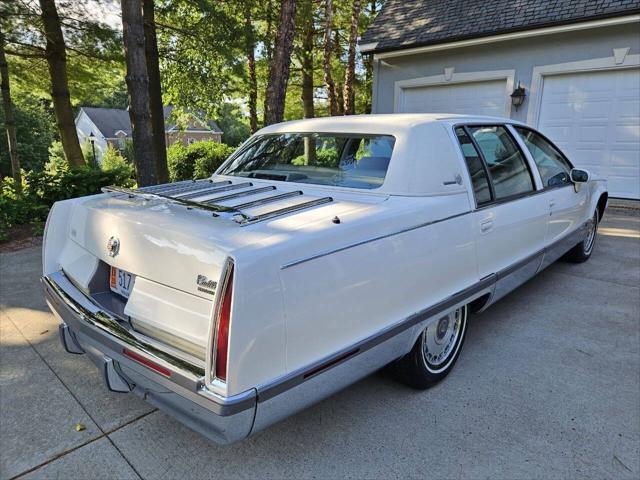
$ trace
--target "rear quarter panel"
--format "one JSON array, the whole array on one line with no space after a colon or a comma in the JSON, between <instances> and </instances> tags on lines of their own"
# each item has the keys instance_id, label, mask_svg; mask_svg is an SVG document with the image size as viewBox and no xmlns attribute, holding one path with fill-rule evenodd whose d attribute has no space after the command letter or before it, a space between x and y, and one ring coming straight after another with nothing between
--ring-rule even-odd
<instances>
[{"instance_id":1,"label":"rear quarter panel","mask_svg":"<svg viewBox=\"0 0 640 480\"><path fill-rule=\"evenodd\" d=\"M478 281L475 240L472 234L471 216L465 214L469 209L466 193L454 196L406 199L396 198L395 203L412 205L411 213L398 209L395 227L388 228L384 218L380 218L378 225L363 226L359 235L360 241L391 233L397 233L310 260L281 270L286 320L286 371L296 370L342 349L383 329L473 284ZM354 235L345 234L344 240L336 245L348 245L354 243ZM417 228L419 225L448 217L453 218ZM406 352L398 351L398 357Z\"/></svg>"}]
</instances>

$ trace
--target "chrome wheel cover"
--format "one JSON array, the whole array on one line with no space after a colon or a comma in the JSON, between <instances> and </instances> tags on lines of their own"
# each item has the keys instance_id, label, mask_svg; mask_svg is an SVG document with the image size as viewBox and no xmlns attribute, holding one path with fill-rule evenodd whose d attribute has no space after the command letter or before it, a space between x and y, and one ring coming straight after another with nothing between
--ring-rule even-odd
<instances>
[{"instance_id":1,"label":"chrome wheel cover","mask_svg":"<svg viewBox=\"0 0 640 480\"><path fill-rule=\"evenodd\" d=\"M587 224L586 233L585 239L583 243L583 250L586 255L590 254L592 250L594 245L597 232L598 218L598 212L596 211L591 219Z\"/></svg>"},{"instance_id":2,"label":"chrome wheel cover","mask_svg":"<svg viewBox=\"0 0 640 480\"><path fill-rule=\"evenodd\" d=\"M454 358L460 346L462 337L466 327L466 323L467 311L466 307L460 307L427 326L422 335L422 346L423 360L427 369L433 373L440 373L446 369Z\"/></svg>"}]
</instances>

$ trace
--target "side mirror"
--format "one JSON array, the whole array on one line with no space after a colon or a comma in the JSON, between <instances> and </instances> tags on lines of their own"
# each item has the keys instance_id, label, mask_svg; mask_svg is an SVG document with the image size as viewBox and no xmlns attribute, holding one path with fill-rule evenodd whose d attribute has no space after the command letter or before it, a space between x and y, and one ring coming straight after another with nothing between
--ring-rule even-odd
<instances>
[{"instance_id":1,"label":"side mirror","mask_svg":"<svg viewBox=\"0 0 640 480\"><path fill-rule=\"evenodd\" d=\"M573 168L570 172L570 178L572 182L577 184L580 183L586 183L588 182L590 178L590 174L587 170L577 169Z\"/></svg>"}]
</instances>

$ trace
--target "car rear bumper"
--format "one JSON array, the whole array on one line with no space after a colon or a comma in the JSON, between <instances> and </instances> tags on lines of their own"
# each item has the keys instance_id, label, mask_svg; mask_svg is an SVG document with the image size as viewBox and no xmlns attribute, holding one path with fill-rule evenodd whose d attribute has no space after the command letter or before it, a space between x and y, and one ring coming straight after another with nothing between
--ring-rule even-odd
<instances>
[{"instance_id":1,"label":"car rear bumper","mask_svg":"<svg viewBox=\"0 0 640 480\"><path fill-rule=\"evenodd\" d=\"M204 385L204 371L136 337L115 317L102 309L76 287L71 282L61 271L41 278L47 302L53 313L61 320L60 339L66 351L75 354L87 354L100 370L109 389L118 392L132 392L174 417L189 427L218 443L224 444L236 442L248 436L252 429L256 407L256 390L252 389L232 397L223 397L208 390ZM146 362L154 368L144 366Z\"/></svg>"}]
</instances>

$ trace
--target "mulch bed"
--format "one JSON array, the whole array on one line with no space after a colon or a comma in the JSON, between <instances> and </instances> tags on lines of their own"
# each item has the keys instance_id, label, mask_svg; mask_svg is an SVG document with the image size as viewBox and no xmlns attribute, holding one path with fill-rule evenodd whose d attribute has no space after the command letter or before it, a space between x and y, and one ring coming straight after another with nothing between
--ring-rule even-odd
<instances>
[{"instance_id":1,"label":"mulch bed","mask_svg":"<svg viewBox=\"0 0 640 480\"><path fill-rule=\"evenodd\" d=\"M25 224L23 225L17 225L9 229L8 234L8 240L4 241L0 243L0 253L13 252L25 248L42 245L42 236L38 235L34 235L34 225L30 224Z\"/></svg>"}]
</instances>

